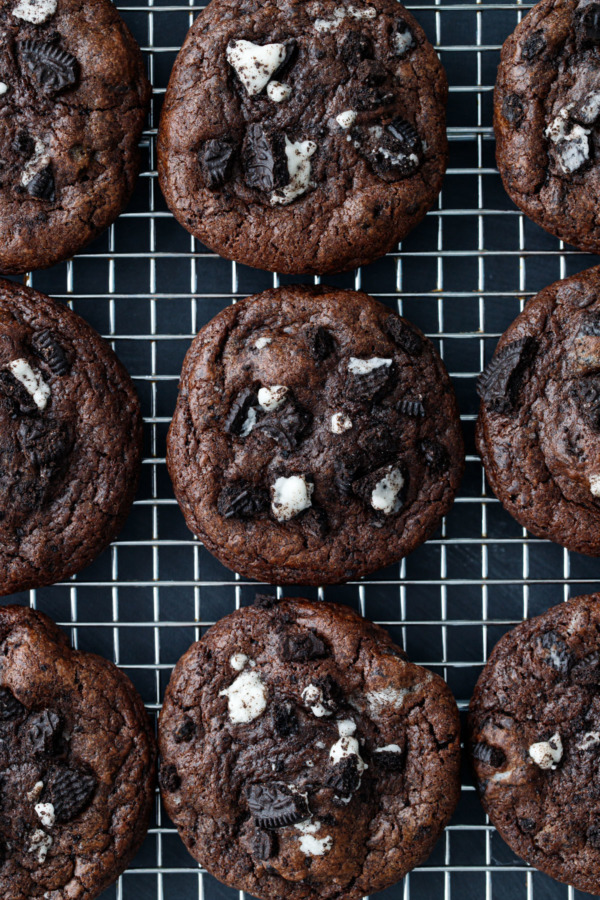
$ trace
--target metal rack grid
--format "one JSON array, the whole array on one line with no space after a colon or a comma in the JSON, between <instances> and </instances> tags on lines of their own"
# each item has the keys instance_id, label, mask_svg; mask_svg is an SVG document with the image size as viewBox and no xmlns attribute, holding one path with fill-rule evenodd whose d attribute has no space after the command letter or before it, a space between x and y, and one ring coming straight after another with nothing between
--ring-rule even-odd
<instances>
[{"instance_id":1,"label":"metal rack grid","mask_svg":"<svg viewBox=\"0 0 600 900\"><path fill-rule=\"evenodd\" d=\"M506 0L471 2L425 0L410 5L439 51L449 77L450 167L438 205L396 253L360 271L327 279L328 283L366 290L419 325L438 344L458 391L467 442L467 471L457 503L436 536L399 565L382 570L370 580L341 587L286 591L346 603L388 628L414 660L444 675L464 711L481 667L496 640L518 621L597 584L600 564L531 537L512 520L487 489L472 437L476 412L475 379L502 333L532 294L554 280L593 265L594 259L569 249L534 226L513 207L504 192L494 162L492 91L501 43L532 4ZM213 621L252 599L257 587L226 570L188 533L173 496L164 462L165 440L184 354L195 332L228 302L280 283L280 278L226 262L196 243L168 214L155 177L155 137L162 98L176 53L201 5L168 0L126 1L118 7L143 47L155 87L150 122L143 141L144 167L132 205L113 227L75 260L29 277L27 283L68 303L109 339L135 379L144 408L146 444L142 483L132 514L119 539L93 565L68 582L17 596L49 614L70 631L76 647L102 653L128 671L152 713L157 711L174 662ZM528 868L507 848L484 817L465 765L461 805L428 862L380 897L390 900L501 898L517 900L574 900L578 893ZM187 854L158 800L149 838L129 870L102 900L243 900L200 870Z\"/></svg>"}]
</instances>

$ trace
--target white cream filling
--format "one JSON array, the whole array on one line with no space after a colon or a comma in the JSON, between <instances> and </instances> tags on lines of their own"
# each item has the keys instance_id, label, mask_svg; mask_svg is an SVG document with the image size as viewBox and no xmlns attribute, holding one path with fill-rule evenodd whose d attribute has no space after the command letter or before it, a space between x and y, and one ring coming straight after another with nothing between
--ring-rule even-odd
<instances>
[{"instance_id":1,"label":"white cream filling","mask_svg":"<svg viewBox=\"0 0 600 900\"><path fill-rule=\"evenodd\" d=\"M12 15L23 20L31 23L37 25L43 24L56 13L58 3L57 0L21 0L13 9Z\"/></svg>"},{"instance_id":2,"label":"white cream filling","mask_svg":"<svg viewBox=\"0 0 600 900\"><path fill-rule=\"evenodd\" d=\"M283 522L290 520L305 510L311 507L312 503L311 499L314 489L314 485L307 482L305 475L295 476L279 477L271 487L271 507L273 515L278 521Z\"/></svg>"},{"instance_id":3,"label":"white cream filling","mask_svg":"<svg viewBox=\"0 0 600 900\"><path fill-rule=\"evenodd\" d=\"M230 720L235 724L246 724L256 719L263 713L267 706L267 699L265 686L257 672L251 669L247 669L241 673L229 687L219 692L219 696L226 696L228 703L228 712Z\"/></svg>"},{"instance_id":4,"label":"white cream filling","mask_svg":"<svg viewBox=\"0 0 600 900\"><path fill-rule=\"evenodd\" d=\"M336 116L336 120L342 129L348 129L352 127L356 121L357 117L357 113L353 110L345 110Z\"/></svg>"},{"instance_id":5,"label":"white cream filling","mask_svg":"<svg viewBox=\"0 0 600 900\"><path fill-rule=\"evenodd\" d=\"M40 373L32 368L26 359L20 358L9 362L7 367L17 381L19 381L33 399L37 407L42 410L46 408L48 400L51 394L51 388L43 379Z\"/></svg>"},{"instance_id":6,"label":"white cream filling","mask_svg":"<svg viewBox=\"0 0 600 900\"><path fill-rule=\"evenodd\" d=\"M288 99L291 95L292 89L289 85L274 81L270 81L267 86L267 96L274 102L279 103Z\"/></svg>"},{"instance_id":7,"label":"white cream filling","mask_svg":"<svg viewBox=\"0 0 600 900\"><path fill-rule=\"evenodd\" d=\"M392 366L392 359L388 359L375 357L368 360L351 357L348 364L348 371L353 374L358 375L365 375L379 368Z\"/></svg>"},{"instance_id":8,"label":"white cream filling","mask_svg":"<svg viewBox=\"0 0 600 900\"><path fill-rule=\"evenodd\" d=\"M353 736L356 730L356 725L351 719L346 720L342 720L337 723L339 735L339 739L330 749L330 758L334 765L346 758L354 756L356 759L357 770L361 775L368 767L360 755L360 748L358 740Z\"/></svg>"},{"instance_id":9,"label":"white cream filling","mask_svg":"<svg viewBox=\"0 0 600 900\"><path fill-rule=\"evenodd\" d=\"M49 851L53 843L53 838L41 829L37 829L31 833L31 840L28 852L36 854L37 860L40 864L44 863L47 857Z\"/></svg>"},{"instance_id":10,"label":"white cream filling","mask_svg":"<svg viewBox=\"0 0 600 900\"><path fill-rule=\"evenodd\" d=\"M55 819L56 819L54 806L50 803L39 803L34 806L36 814L44 826L51 827L55 824Z\"/></svg>"},{"instance_id":11,"label":"white cream filling","mask_svg":"<svg viewBox=\"0 0 600 900\"><path fill-rule=\"evenodd\" d=\"M398 512L401 507L401 503L399 495L404 485L405 481L403 474L399 469L390 466L388 471L384 477L375 485L371 495L371 504L374 509L388 515Z\"/></svg>"},{"instance_id":12,"label":"white cream filling","mask_svg":"<svg viewBox=\"0 0 600 900\"><path fill-rule=\"evenodd\" d=\"M323 704L324 698L323 691L316 685L310 684L303 690L301 695L304 705L311 709L312 714L317 718L330 716L334 713ZM324 749L324 743L320 749Z\"/></svg>"},{"instance_id":13,"label":"white cream filling","mask_svg":"<svg viewBox=\"0 0 600 900\"><path fill-rule=\"evenodd\" d=\"M270 199L271 205L287 205L306 192L310 186L311 166L310 159L317 149L317 144L311 140L291 142L286 135L285 150L290 181L287 185L273 192Z\"/></svg>"},{"instance_id":14,"label":"white cream filling","mask_svg":"<svg viewBox=\"0 0 600 900\"><path fill-rule=\"evenodd\" d=\"M352 421L346 414L339 412L332 415L330 429L333 434L340 434L352 428Z\"/></svg>"},{"instance_id":15,"label":"white cream filling","mask_svg":"<svg viewBox=\"0 0 600 900\"><path fill-rule=\"evenodd\" d=\"M536 765L545 770L555 770L563 755L563 745L558 731L548 741L536 742L529 747L529 755Z\"/></svg>"},{"instance_id":16,"label":"white cream filling","mask_svg":"<svg viewBox=\"0 0 600 900\"><path fill-rule=\"evenodd\" d=\"M589 476L589 480L590 490L593 496L600 499L600 474L596 473Z\"/></svg>"},{"instance_id":17,"label":"white cream filling","mask_svg":"<svg viewBox=\"0 0 600 900\"><path fill-rule=\"evenodd\" d=\"M256 349L261 350L267 346L272 343L272 338L266 337L262 337L255 340L255 345Z\"/></svg>"},{"instance_id":18,"label":"white cream filling","mask_svg":"<svg viewBox=\"0 0 600 900\"><path fill-rule=\"evenodd\" d=\"M260 45L244 40L237 40L229 44L226 51L226 56L229 63L234 69L250 97L259 94L268 83L274 73L284 61L286 54L286 46L281 43L276 43Z\"/></svg>"},{"instance_id":19,"label":"white cream filling","mask_svg":"<svg viewBox=\"0 0 600 900\"><path fill-rule=\"evenodd\" d=\"M258 402L262 409L268 412L274 411L283 404L289 391L288 387L281 385L274 385L269 387L261 387L258 392Z\"/></svg>"}]
</instances>

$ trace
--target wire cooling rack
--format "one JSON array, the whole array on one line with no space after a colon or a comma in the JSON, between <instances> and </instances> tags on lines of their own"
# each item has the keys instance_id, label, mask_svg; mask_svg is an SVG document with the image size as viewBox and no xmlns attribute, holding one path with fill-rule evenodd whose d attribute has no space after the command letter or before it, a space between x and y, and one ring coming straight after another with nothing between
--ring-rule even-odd
<instances>
[{"instance_id":1,"label":"wire cooling rack","mask_svg":"<svg viewBox=\"0 0 600 900\"><path fill-rule=\"evenodd\" d=\"M597 586L600 564L529 536L503 510L487 488L472 440L477 407L475 380L500 335L522 308L526 299L546 285L598 261L564 246L525 219L508 200L495 167L492 122L492 93L500 46L532 3L426 0L410 5L440 53L450 81L449 119L450 165L439 204L397 252L362 270L326 280L333 285L364 289L420 326L438 345L458 392L467 444L467 470L458 500L439 533L402 563L376 573L371 580L323 590L295 589L285 593L343 601L386 627L414 660L444 675L464 711L481 667L498 638L523 618ZM127 671L153 715L158 710L172 667L182 653L217 619L252 600L257 587L223 568L188 532L175 501L165 465L165 440L184 354L198 329L233 300L281 283L283 279L223 261L193 240L169 215L156 180L155 139L162 99L176 54L201 5L133 0L118 7L144 49L154 90L152 114L143 141L144 167L132 205L108 232L74 260L28 277L29 284L66 302L108 338L136 381L145 415L145 455L141 487L129 521L116 542L94 564L68 582L15 597L50 614L71 633L75 646L107 656ZM428 862L381 896L387 900L574 900L578 893L528 868L507 847L486 820L465 765L460 806ZM146 843L130 869L101 900L244 900L199 869L188 855L157 799L155 817Z\"/></svg>"}]
</instances>

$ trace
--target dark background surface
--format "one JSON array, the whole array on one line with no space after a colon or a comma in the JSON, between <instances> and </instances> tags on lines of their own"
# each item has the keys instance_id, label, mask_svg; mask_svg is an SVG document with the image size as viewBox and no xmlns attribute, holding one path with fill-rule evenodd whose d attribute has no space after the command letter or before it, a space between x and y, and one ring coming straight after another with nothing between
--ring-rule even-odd
<instances>
[{"instance_id":1,"label":"dark background surface","mask_svg":"<svg viewBox=\"0 0 600 900\"><path fill-rule=\"evenodd\" d=\"M292 589L285 593L344 602L386 626L413 659L444 675L464 711L483 663L498 638L523 617L541 612L564 599L597 588L600 563L527 536L487 490L472 439L477 406L475 380L500 335L522 308L527 298L551 282L599 261L565 247L524 218L507 198L495 167L492 122L492 92L500 46L530 5L508 2L457 3L452 0L423 0L412 8L439 51L449 77L450 166L438 206L396 253L362 270L326 279L331 284L364 289L408 317L435 340L452 375L461 407L468 453L466 474L458 500L440 532L401 564L376 573L370 581L324 589ZM278 277L232 264L205 251L169 215L155 177L155 138L162 99L175 56L200 5L132 1L118 6L145 51L155 89L152 116L143 142L144 170L130 208L107 233L73 261L31 276L30 285L65 301L109 339L136 381L145 415L145 455L142 482L132 514L119 539L94 564L69 582L10 598L48 613L69 631L76 645L114 660L127 671L153 714L157 711L174 662L214 620L253 600L256 587L222 567L188 532L176 504L164 462L166 433L174 405L182 359L195 332L231 300L279 284ZM379 897L389 900L501 900L570 900L585 896L526 867L487 824L465 765L460 806L428 863ZM101 900L241 900L241 896L200 871L187 853L157 800L156 815L147 841L131 868Z\"/></svg>"}]
</instances>

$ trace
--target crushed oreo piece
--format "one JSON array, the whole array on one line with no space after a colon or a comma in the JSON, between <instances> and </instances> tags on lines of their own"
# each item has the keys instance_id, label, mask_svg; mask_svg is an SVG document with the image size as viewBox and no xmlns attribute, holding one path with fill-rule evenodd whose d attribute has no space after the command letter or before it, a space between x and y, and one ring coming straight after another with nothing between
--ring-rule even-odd
<instances>
[{"instance_id":1,"label":"crushed oreo piece","mask_svg":"<svg viewBox=\"0 0 600 900\"><path fill-rule=\"evenodd\" d=\"M25 188L28 194L36 199L54 202L56 197L55 186L55 181L51 166L49 165L35 174L27 184Z\"/></svg>"},{"instance_id":2,"label":"crushed oreo piece","mask_svg":"<svg viewBox=\"0 0 600 900\"><path fill-rule=\"evenodd\" d=\"M392 361L392 365L381 365L364 374L349 372L345 382L346 395L352 400L375 403L379 401L393 389L399 379L396 365Z\"/></svg>"},{"instance_id":3,"label":"crushed oreo piece","mask_svg":"<svg viewBox=\"0 0 600 900\"><path fill-rule=\"evenodd\" d=\"M238 481L223 487L217 502L218 513L226 518L240 518L245 519L255 517L269 508L269 497L267 492L244 481Z\"/></svg>"},{"instance_id":4,"label":"crushed oreo piece","mask_svg":"<svg viewBox=\"0 0 600 900\"><path fill-rule=\"evenodd\" d=\"M502 108L502 115L505 120L517 128L521 125L525 114L524 106L522 100L518 95L512 93L506 95L503 101Z\"/></svg>"},{"instance_id":5,"label":"crushed oreo piece","mask_svg":"<svg viewBox=\"0 0 600 900\"><path fill-rule=\"evenodd\" d=\"M46 94L51 96L73 87L77 80L77 61L74 56L54 44L40 42L32 40L25 40L20 46L20 58L38 86Z\"/></svg>"},{"instance_id":6,"label":"crushed oreo piece","mask_svg":"<svg viewBox=\"0 0 600 900\"><path fill-rule=\"evenodd\" d=\"M371 129L370 157L374 171L383 179L391 181L407 178L414 174L419 168L422 162L423 154L423 144L414 126L407 120L401 117L397 117L384 128Z\"/></svg>"},{"instance_id":7,"label":"crushed oreo piece","mask_svg":"<svg viewBox=\"0 0 600 900\"><path fill-rule=\"evenodd\" d=\"M397 408L400 413L407 416L415 418L424 417L425 415L425 410L422 401L418 400L403 400L398 403Z\"/></svg>"},{"instance_id":8,"label":"crushed oreo piece","mask_svg":"<svg viewBox=\"0 0 600 900\"><path fill-rule=\"evenodd\" d=\"M567 676L574 662L574 658L568 649L567 645L554 630L542 635L538 642L545 653L542 654L545 662L561 674Z\"/></svg>"},{"instance_id":9,"label":"crushed oreo piece","mask_svg":"<svg viewBox=\"0 0 600 900\"><path fill-rule=\"evenodd\" d=\"M258 784L250 785L246 790L246 796L248 807L257 825L262 828L273 829L292 825L305 819L309 816L308 804L302 795L293 793L288 787L282 784Z\"/></svg>"},{"instance_id":10,"label":"crushed oreo piece","mask_svg":"<svg viewBox=\"0 0 600 900\"><path fill-rule=\"evenodd\" d=\"M592 47L600 44L600 4L589 4L580 11L576 21L576 29L579 42L584 47Z\"/></svg>"},{"instance_id":11,"label":"crushed oreo piece","mask_svg":"<svg viewBox=\"0 0 600 900\"><path fill-rule=\"evenodd\" d=\"M17 718L25 712L25 707L20 703L9 689L4 687L0 689L0 721L5 721Z\"/></svg>"},{"instance_id":12,"label":"crushed oreo piece","mask_svg":"<svg viewBox=\"0 0 600 900\"><path fill-rule=\"evenodd\" d=\"M230 176L234 158L234 147L232 142L226 138L208 140L198 153L199 163L208 188L212 191L221 189Z\"/></svg>"},{"instance_id":13,"label":"crushed oreo piece","mask_svg":"<svg viewBox=\"0 0 600 900\"><path fill-rule=\"evenodd\" d=\"M74 439L66 423L57 421L51 418L45 419L32 418L23 420L20 424L18 433L20 444L32 463L40 469L49 468L52 472L46 472L47 475L54 474L61 465L65 463L73 445Z\"/></svg>"},{"instance_id":14,"label":"crushed oreo piece","mask_svg":"<svg viewBox=\"0 0 600 900\"><path fill-rule=\"evenodd\" d=\"M298 55L298 43L293 37L284 42L284 46L285 54L283 60L271 76L271 80L278 80L285 74L296 60Z\"/></svg>"},{"instance_id":15,"label":"crushed oreo piece","mask_svg":"<svg viewBox=\"0 0 600 900\"><path fill-rule=\"evenodd\" d=\"M53 711L49 710L45 710L34 715L28 720L27 743L33 753L43 755L52 755L57 751L61 736L61 719L59 715Z\"/></svg>"},{"instance_id":16,"label":"crushed oreo piece","mask_svg":"<svg viewBox=\"0 0 600 900\"><path fill-rule=\"evenodd\" d=\"M321 325L316 327L311 327L306 330L306 336L311 356L318 361L322 361L328 358L335 350L335 341L331 333Z\"/></svg>"},{"instance_id":17,"label":"crushed oreo piece","mask_svg":"<svg viewBox=\"0 0 600 900\"><path fill-rule=\"evenodd\" d=\"M538 30L529 36L524 43L522 47L521 55L526 61L531 61L542 53L545 49L547 45L546 39L542 30Z\"/></svg>"},{"instance_id":18,"label":"crushed oreo piece","mask_svg":"<svg viewBox=\"0 0 600 900\"><path fill-rule=\"evenodd\" d=\"M405 752L390 751L386 750L382 750L373 754L372 758L378 769L382 769L388 772L397 773L403 771L405 763Z\"/></svg>"},{"instance_id":19,"label":"crushed oreo piece","mask_svg":"<svg viewBox=\"0 0 600 900\"><path fill-rule=\"evenodd\" d=\"M374 48L370 37L362 32L355 30L350 30L346 36L341 47L340 54L343 61L348 65L356 65L366 59L374 59Z\"/></svg>"},{"instance_id":20,"label":"crushed oreo piece","mask_svg":"<svg viewBox=\"0 0 600 900\"><path fill-rule=\"evenodd\" d=\"M361 780L357 765L357 760L356 756L347 756L334 766L330 770L325 779L325 786L335 791L338 795L346 797L351 794L359 788Z\"/></svg>"},{"instance_id":21,"label":"crushed oreo piece","mask_svg":"<svg viewBox=\"0 0 600 900\"><path fill-rule=\"evenodd\" d=\"M35 141L27 131L21 129L17 134L12 143L12 148L14 152L28 160L34 153L35 149Z\"/></svg>"},{"instance_id":22,"label":"crushed oreo piece","mask_svg":"<svg viewBox=\"0 0 600 900\"><path fill-rule=\"evenodd\" d=\"M326 536L329 530L329 524L327 514L323 508L314 506L303 513L301 521L304 531L316 539L321 540Z\"/></svg>"},{"instance_id":23,"label":"crushed oreo piece","mask_svg":"<svg viewBox=\"0 0 600 900\"><path fill-rule=\"evenodd\" d=\"M600 681L600 652L594 651L581 659L571 659L570 676L572 681L577 684L584 685L597 685Z\"/></svg>"},{"instance_id":24,"label":"crushed oreo piece","mask_svg":"<svg viewBox=\"0 0 600 900\"><path fill-rule=\"evenodd\" d=\"M399 469L403 477L403 483L401 488L395 496L394 504L394 508L384 513L380 511L374 510L372 501L374 492L378 484L390 475L390 466L386 465L370 472L352 483L352 492L357 496L369 507L380 515L397 515L403 509L408 491L409 481L408 474L400 464L395 464L394 468Z\"/></svg>"},{"instance_id":25,"label":"crushed oreo piece","mask_svg":"<svg viewBox=\"0 0 600 900\"><path fill-rule=\"evenodd\" d=\"M581 414L584 418L595 431L600 431L600 375L596 374L583 377L576 382L573 389L573 394Z\"/></svg>"},{"instance_id":26,"label":"crushed oreo piece","mask_svg":"<svg viewBox=\"0 0 600 900\"><path fill-rule=\"evenodd\" d=\"M258 403L256 390L253 388L245 388L236 398L233 403L225 421L224 429L229 434L240 436L248 416L249 410Z\"/></svg>"},{"instance_id":27,"label":"crushed oreo piece","mask_svg":"<svg viewBox=\"0 0 600 900\"><path fill-rule=\"evenodd\" d=\"M531 834L537 830L537 826L535 820L528 818L520 818L517 820L519 829L526 834Z\"/></svg>"},{"instance_id":28,"label":"crushed oreo piece","mask_svg":"<svg viewBox=\"0 0 600 900\"><path fill-rule=\"evenodd\" d=\"M168 765L161 765L159 773L159 783L162 790L168 793L173 793L179 790L181 786L181 778L178 773L175 765L172 764Z\"/></svg>"},{"instance_id":29,"label":"crushed oreo piece","mask_svg":"<svg viewBox=\"0 0 600 900\"><path fill-rule=\"evenodd\" d=\"M48 365L52 372L56 375L63 376L67 374L70 368L66 353L55 335L48 329L37 330L32 336L31 345L35 354Z\"/></svg>"},{"instance_id":30,"label":"crushed oreo piece","mask_svg":"<svg viewBox=\"0 0 600 900\"><path fill-rule=\"evenodd\" d=\"M180 724L175 730L173 734L173 741L178 744L183 743L187 743L192 740L196 733L196 724L192 719L186 716Z\"/></svg>"},{"instance_id":31,"label":"crushed oreo piece","mask_svg":"<svg viewBox=\"0 0 600 900\"><path fill-rule=\"evenodd\" d=\"M385 329L395 343L406 353L410 356L419 356L423 348L423 340L405 321L394 315L390 315L386 320L385 325Z\"/></svg>"},{"instance_id":32,"label":"crushed oreo piece","mask_svg":"<svg viewBox=\"0 0 600 900\"><path fill-rule=\"evenodd\" d=\"M292 400L263 418L256 427L268 435L285 451L291 452L297 449L307 434L312 423L312 414L298 403Z\"/></svg>"},{"instance_id":33,"label":"crushed oreo piece","mask_svg":"<svg viewBox=\"0 0 600 900\"><path fill-rule=\"evenodd\" d=\"M249 126L243 146L243 159L245 174L245 180L248 187L265 192L270 192L286 185L289 181L289 174L285 149L285 135L281 133L267 133L260 124L254 124Z\"/></svg>"},{"instance_id":34,"label":"crushed oreo piece","mask_svg":"<svg viewBox=\"0 0 600 900\"><path fill-rule=\"evenodd\" d=\"M438 442L430 439L424 439L420 445L420 449L424 457L427 466L433 474L440 474L448 470L450 466L450 455L444 446Z\"/></svg>"},{"instance_id":35,"label":"crushed oreo piece","mask_svg":"<svg viewBox=\"0 0 600 900\"><path fill-rule=\"evenodd\" d=\"M271 858L277 854L277 836L271 832L260 829L256 829L252 842L252 856L256 859L265 861Z\"/></svg>"},{"instance_id":36,"label":"crushed oreo piece","mask_svg":"<svg viewBox=\"0 0 600 900\"><path fill-rule=\"evenodd\" d=\"M472 754L474 758L494 768L500 768L506 761L506 757L504 753L500 748L494 747L483 742L479 742L474 745L472 749Z\"/></svg>"},{"instance_id":37,"label":"crushed oreo piece","mask_svg":"<svg viewBox=\"0 0 600 900\"><path fill-rule=\"evenodd\" d=\"M272 711L272 719L275 732L282 737L288 737L294 734L298 731L299 723L292 703L286 701L273 704Z\"/></svg>"},{"instance_id":38,"label":"crushed oreo piece","mask_svg":"<svg viewBox=\"0 0 600 900\"><path fill-rule=\"evenodd\" d=\"M312 631L304 631L306 632L290 633L284 634L280 644L280 650L281 658L287 662L303 662L325 657L328 653L326 645L318 635Z\"/></svg>"},{"instance_id":39,"label":"crushed oreo piece","mask_svg":"<svg viewBox=\"0 0 600 900\"><path fill-rule=\"evenodd\" d=\"M51 770L48 782L45 791L53 804L57 824L64 824L72 821L84 811L91 801L96 789L97 783L96 778L92 775L79 769L67 767L58 767Z\"/></svg>"},{"instance_id":40,"label":"crushed oreo piece","mask_svg":"<svg viewBox=\"0 0 600 900\"><path fill-rule=\"evenodd\" d=\"M507 414L515 410L525 375L535 356L538 345L535 339L531 337L524 337L507 345L497 352L478 379L477 386L477 392L484 405L489 411L501 414Z\"/></svg>"}]
</instances>

